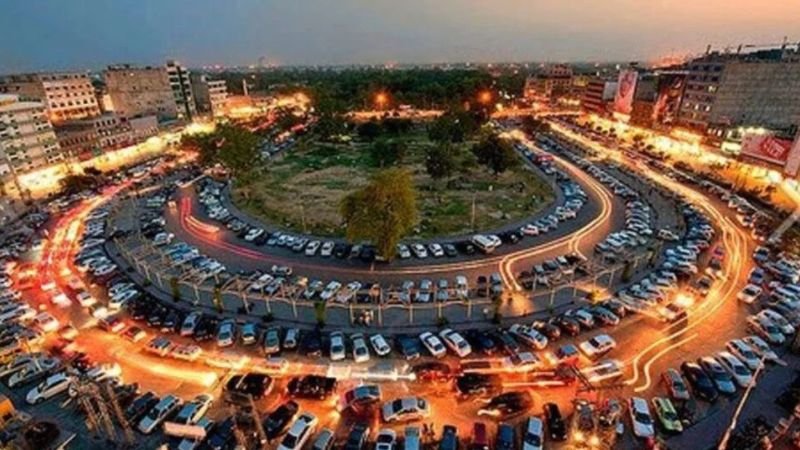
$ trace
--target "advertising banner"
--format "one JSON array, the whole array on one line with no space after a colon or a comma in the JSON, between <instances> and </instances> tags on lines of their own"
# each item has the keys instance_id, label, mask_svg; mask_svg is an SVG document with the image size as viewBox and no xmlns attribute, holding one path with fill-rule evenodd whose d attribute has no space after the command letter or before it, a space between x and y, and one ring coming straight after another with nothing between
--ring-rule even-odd
<instances>
[{"instance_id":1,"label":"advertising banner","mask_svg":"<svg viewBox=\"0 0 800 450\"><path fill-rule=\"evenodd\" d=\"M634 70L622 70L619 75L617 92L615 97L614 106L614 111L621 114L631 115L632 107L639 73Z\"/></svg>"},{"instance_id":2,"label":"advertising banner","mask_svg":"<svg viewBox=\"0 0 800 450\"><path fill-rule=\"evenodd\" d=\"M765 161L782 166L786 165L792 145L792 141L765 134L758 135L750 134L743 137L742 144L741 155Z\"/></svg>"}]
</instances>

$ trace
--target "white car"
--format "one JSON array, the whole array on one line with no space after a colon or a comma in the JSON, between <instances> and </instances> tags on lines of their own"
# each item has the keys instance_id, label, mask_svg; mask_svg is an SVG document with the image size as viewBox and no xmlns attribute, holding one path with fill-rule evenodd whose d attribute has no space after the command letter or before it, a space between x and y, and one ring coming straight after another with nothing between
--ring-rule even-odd
<instances>
[{"instance_id":1,"label":"white car","mask_svg":"<svg viewBox=\"0 0 800 450\"><path fill-rule=\"evenodd\" d=\"M748 327L771 344L776 345L782 345L786 339L779 327L769 319L763 316L754 315L747 318Z\"/></svg>"},{"instance_id":2,"label":"white car","mask_svg":"<svg viewBox=\"0 0 800 450\"><path fill-rule=\"evenodd\" d=\"M60 326L59 322L50 313L44 312L33 318L32 323L33 325L44 333L45 333L57 330Z\"/></svg>"},{"instance_id":3,"label":"white car","mask_svg":"<svg viewBox=\"0 0 800 450\"><path fill-rule=\"evenodd\" d=\"M547 337L530 327L519 324L514 324L509 328L509 332L530 346L538 350L544 349L548 343Z\"/></svg>"},{"instance_id":4,"label":"white car","mask_svg":"<svg viewBox=\"0 0 800 450\"><path fill-rule=\"evenodd\" d=\"M524 434L522 437L522 450L542 450L544 442L544 428L542 420L537 417L530 417L526 423Z\"/></svg>"},{"instance_id":5,"label":"white car","mask_svg":"<svg viewBox=\"0 0 800 450\"><path fill-rule=\"evenodd\" d=\"M186 317L181 325L180 332L180 336L192 336L198 324L201 317L201 313L197 312L193 312L186 316Z\"/></svg>"},{"instance_id":6,"label":"white car","mask_svg":"<svg viewBox=\"0 0 800 450\"><path fill-rule=\"evenodd\" d=\"M235 340L235 323L231 320L225 320L220 323L217 333L217 347L228 347L233 345Z\"/></svg>"},{"instance_id":7,"label":"white car","mask_svg":"<svg viewBox=\"0 0 800 450\"><path fill-rule=\"evenodd\" d=\"M648 403L645 399L638 397L631 397L629 404L629 410L634 434L640 438L649 438L653 437L655 433L654 426Z\"/></svg>"},{"instance_id":8,"label":"white car","mask_svg":"<svg viewBox=\"0 0 800 450\"><path fill-rule=\"evenodd\" d=\"M301 450L314 433L317 423L317 418L313 415L309 413L303 413L297 419L283 438L277 448L277 450Z\"/></svg>"},{"instance_id":9,"label":"white car","mask_svg":"<svg viewBox=\"0 0 800 450\"><path fill-rule=\"evenodd\" d=\"M760 358L750 345L746 344L742 339L734 339L727 342L726 346L727 350L735 356L752 371L755 371L761 364Z\"/></svg>"},{"instance_id":10,"label":"white car","mask_svg":"<svg viewBox=\"0 0 800 450\"><path fill-rule=\"evenodd\" d=\"M315 240L310 242L309 243L306 247L304 252L306 256L314 256L317 252L321 245L321 241Z\"/></svg>"},{"instance_id":11,"label":"white car","mask_svg":"<svg viewBox=\"0 0 800 450\"><path fill-rule=\"evenodd\" d=\"M345 353L345 347L344 336L342 332L337 331L330 333L330 344L329 348L330 358L333 361L337 361L344 360L346 356Z\"/></svg>"},{"instance_id":12,"label":"white car","mask_svg":"<svg viewBox=\"0 0 800 450\"><path fill-rule=\"evenodd\" d=\"M422 343L425 347L434 357L439 358L443 357L446 353L446 349L439 338L430 332L423 332L419 337Z\"/></svg>"},{"instance_id":13,"label":"white car","mask_svg":"<svg viewBox=\"0 0 800 450\"><path fill-rule=\"evenodd\" d=\"M360 363L369 361L370 359L369 349L368 349L363 333L356 333L351 336L353 358L356 363Z\"/></svg>"},{"instance_id":14,"label":"white car","mask_svg":"<svg viewBox=\"0 0 800 450\"><path fill-rule=\"evenodd\" d=\"M149 410L146 416L141 419L137 427L139 431L145 434L149 434L155 430L167 417L180 407L181 402L175 395L167 395Z\"/></svg>"},{"instance_id":15,"label":"white car","mask_svg":"<svg viewBox=\"0 0 800 450\"><path fill-rule=\"evenodd\" d=\"M431 254L435 257L440 257L444 256L444 252L443 248L440 244L436 243L432 243L428 245L428 248Z\"/></svg>"},{"instance_id":16,"label":"white car","mask_svg":"<svg viewBox=\"0 0 800 450\"><path fill-rule=\"evenodd\" d=\"M764 309L757 315L765 317L774 323L785 335L790 336L795 333L795 327L782 315L771 309Z\"/></svg>"},{"instance_id":17,"label":"white car","mask_svg":"<svg viewBox=\"0 0 800 450\"><path fill-rule=\"evenodd\" d=\"M461 358L467 357L472 351L470 344L457 332L448 328L441 331L439 335L449 349Z\"/></svg>"},{"instance_id":18,"label":"white car","mask_svg":"<svg viewBox=\"0 0 800 450\"><path fill-rule=\"evenodd\" d=\"M428 402L424 399L420 397L406 397L402 398L398 398L389 402L384 403L381 410L383 422L394 422L416 420L428 417L430 413L430 408Z\"/></svg>"},{"instance_id":19,"label":"white car","mask_svg":"<svg viewBox=\"0 0 800 450\"><path fill-rule=\"evenodd\" d=\"M185 404L181 409L173 420L176 423L186 425L195 425L204 416L213 403L213 397L209 394L198 394L192 401Z\"/></svg>"},{"instance_id":20,"label":"white car","mask_svg":"<svg viewBox=\"0 0 800 450\"><path fill-rule=\"evenodd\" d=\"M750 346L757 355L767 361L777 362L781 360L777 355L764 340L757 336L747 336L742 339L744 343Z\"/></svg>"},{"instance_id":21,"label":"white car","mask_svg":"<svg viewBox=\"0 0 800 450\"><path fill-rule=\"evenodd\" d=\"M402 259L406 259L411 257L411 252L408 246L404 244L398 244L396 249L398 257Z\"/></svg>"},{"instance_id":22,"label":"white car","mask_svg":"<svg viewBox=\"0 0 800 450\"><path fill-rule=\"evenodd\" d=\"M412 244L411 248L416 258L422 259L427 258L428 254L428 252L424 245L417 243L416 244Z\"/></svg>"},{"instance_id":23,"label":"white car","mask_svg":"<svg viewBox=\"0 0 800 450\"><path fill-rule=\"evenodd\" d=\"M579 344L580 349L589 359L596 359L604 355L612 350L616 347L616 343L612 337L606 334L602 334L593 337L590 339Z\"/></svg>"},{"instance_id":24,"label":"white car","mask_svg":"<svg viewBox=\"0 0 800 450\"><path fill-rule=\"evenodd\" d=\"M332 241L326 241L326 242L322 244L320 251L320 256L326 257L330 257L336 244Z\"/></svg>"},{"instance_id":25,"label":"white car","mask_svg":"<svg viewBox=\"0 0 800 450\"><path fill-rule=\"evenodd\" d=\"M66 391L73 380L72 376L68 376L64 371L50 376L28 392L26 396L26 402L30 404L38 404L58 394Z\"/></svg>"},{"instance_id":26,"label":"white car","mask_svg":"<svg viewBox=\"0 0 800 450\"><path fill-rule=\"evenodd\" d=\"M395 450L397 443L397 435L395 431L390 429L381 429L378 434L375 441L375 450Z\"/></svg>"},{"instance_id":27,"label":"white car","mask_svg":"<svg viewBox=\"0 0 800 450\"><path fill-rule=\"evenodd\" d=\"M752 373L745 364L732 354L726 351L717 352L716 359L733 378L737 385L738 385L742 388L746 388L752 381Z\"/></svg>"},{"instance_id":28,"label":"white car","mask_svg":"<svg viewBox=\"0 0 800 450\"><path fill-rule=\"evenodd\" d=\"M388 355L391 351L391 349L384 337L380 334L376 334L370 337L370 343L375 353L380 356L384 356Z\"/></svg>"},{"instance_id":29,"label":"white car","mask_svg":"<svg viewBox=\"0 0 800 450\"><path fill-rule=\"evenodd\" d=\"M754 302L762 294L763 290L762 288L756 285L752 284L747 284L737 295L737 299L745 303L750 304Z\"/></svg>"},{"instance_id":30,"label":"white car","mask_svg":"<svg viewBox=\"0 0 800 450\"><path fill-rule=\"evenodd\" d=\"M85 291L81 291L76 295L76 299L79 304L83 307L89 307L95 304L96 300L90 293Z\"/></svg>"},{"instance_id":31,"label":"white car","mask_svg":"<svg viewBox=\"0 0 800 450\"><path fill-rule=\"evenodd\" d=\"M108 302L108 308L116 310L121 309L127 302L137 297L141 293L135 289L130 289L132 290L123 291L117 295L111 296Z\"/></svg>"},{"instance_id":32,"label":"white car","mask_svg":"<svg viewBox=\"0 0 800 450\"><path fill-rule=\"evenodd\" d=\"M121 368L119 364L115 362L109 363L100 364L94 367L86 372L86 376L92 380L96 382L118 377L121 375Z\"/></svg>"},{"instance_id":33,"label":"white car","mask_svg":"<svg viewBox=\"0 0 800 450\"><path fill-rule=\"evenodd\" d=\"M337 281L330 281L323 291L320 294L320 300L325 301L331 300L342 287L341 283Z\"/></svg>"}]
</instances>

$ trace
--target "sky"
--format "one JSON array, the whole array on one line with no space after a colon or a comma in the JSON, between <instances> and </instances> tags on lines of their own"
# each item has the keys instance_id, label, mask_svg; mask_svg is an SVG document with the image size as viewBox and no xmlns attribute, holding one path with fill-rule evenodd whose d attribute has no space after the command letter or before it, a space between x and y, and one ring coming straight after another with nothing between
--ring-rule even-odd
<instances>
[{"instance_id":1,"label":"sky","mask_svg":"<svg viewBox=\"0 0 800 450\"><path fill-rule=\"evenodd\" d=\"M707 45L735 47L741 43L780 43L786 35L792 43L800 41L800 0L2 0L0 11L0 73L40 70L75 69L98 69L112 63L159 64L171 57L193 67L215 64L248 65L262 60L283 65L312 64L540 61L650 61L666 55L702 52Z\"/></svg>"}]
</instances>

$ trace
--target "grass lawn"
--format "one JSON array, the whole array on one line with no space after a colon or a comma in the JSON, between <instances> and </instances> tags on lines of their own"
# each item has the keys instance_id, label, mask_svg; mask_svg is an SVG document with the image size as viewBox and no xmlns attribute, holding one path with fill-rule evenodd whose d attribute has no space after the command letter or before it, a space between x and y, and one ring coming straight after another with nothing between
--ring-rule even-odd
<instances>
[{"instance_id":1,"label":"grass lawn","mask_svg":"<svg viewBox=\"0 0 800 450\"><path fill-rule=\"evenodd\" d=\"M342 236L344 232L338 210L338 205L344 196L367 183L370 175L379 169L370 155L370 143L331 144L319 142L312 137L306 137L283 156L266 164L264 175L244 185L237 183L233 195L234 202L241 208L253 215L292 231L309 233L320 236ZM400 165L411 171L417 191L417 198L420 220L413 236L421 238L464 234L477 230L489 230L534 214L552 200L553 193L549 185L522 164L496 177L482 166L476 165L469 152L472 142L461 145L464 164L451 179L435 182L426 174L424 166L425 148L432 144L423 130L416 130L398 138L406 141L409 149ZM474 230L471 225L474 205Z\"/></svg>"}]
</instances>

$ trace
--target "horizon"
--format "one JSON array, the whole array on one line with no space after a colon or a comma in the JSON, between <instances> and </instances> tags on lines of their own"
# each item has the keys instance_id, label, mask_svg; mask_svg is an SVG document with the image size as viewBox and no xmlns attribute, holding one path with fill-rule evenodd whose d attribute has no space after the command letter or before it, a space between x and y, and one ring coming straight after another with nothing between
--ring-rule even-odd
<instances>
[{"instance_id":1,"label":"horizon","mask_svg":"<svg viewBox=\"0 0 800 450\"><path fill-rule=\"evenodd\" d=\"M50 71L98 70L112 64L160 65L167 59L176 59L187 67L198 68L217 65L236 68L253 66L318 67L455 64L468 63L482 64L651 62L667 57L678 57L702 53L709 44L718 49L746 44L776 44L796 28L800 3L764 5L751 0L693 2L665 0L644 6L635 0L610 0L600 5L588 0L576 0L567 4L551 0L500 0L487 5L477 0L443 0L431 5L422 0L408 0L401 5L383 2L368 4L358 0L340 0L333 9L323 0L306 0L289 4L273 0L239 0L223 5L210 0L160 2L153 0L108 2L92 0L66 6L57 0L10 0L0 18L0 56L2 73Z\"/></svg>"}]
</instances>

